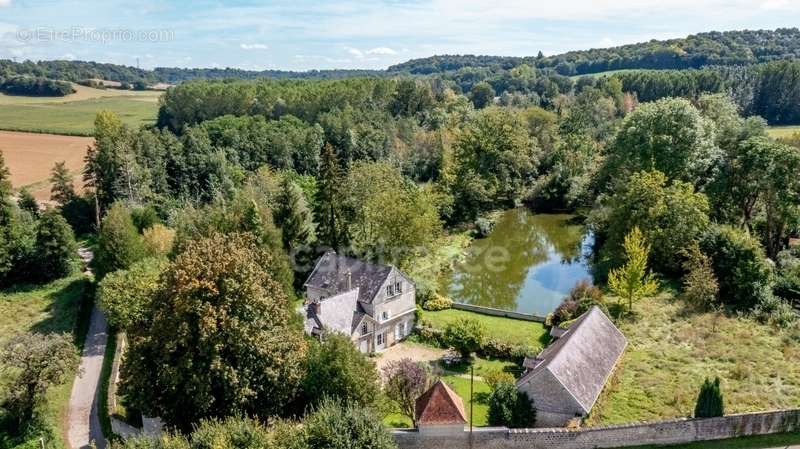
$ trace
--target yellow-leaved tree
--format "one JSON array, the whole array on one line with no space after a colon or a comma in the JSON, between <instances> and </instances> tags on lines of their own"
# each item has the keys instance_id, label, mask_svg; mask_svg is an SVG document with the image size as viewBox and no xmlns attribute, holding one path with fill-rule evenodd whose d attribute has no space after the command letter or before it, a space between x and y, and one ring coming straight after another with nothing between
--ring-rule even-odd
<instances>
[{"instance_id":1,"label":"yellow-leaved tree","mask_svg":"<svg viewBox=\"0 0 800 449\"><path fill-rule=\"evenodd\" d=\"M652 295L658 290L659 284L653 273L646 268L650 249L638 227L634 227L624 238L623 246L625 253L626 261L624 265L610 271L608 278L608 286L615 294L628 302L628 308L631 313L633 303L644 297Z\"/></svg>"}]
</instances>

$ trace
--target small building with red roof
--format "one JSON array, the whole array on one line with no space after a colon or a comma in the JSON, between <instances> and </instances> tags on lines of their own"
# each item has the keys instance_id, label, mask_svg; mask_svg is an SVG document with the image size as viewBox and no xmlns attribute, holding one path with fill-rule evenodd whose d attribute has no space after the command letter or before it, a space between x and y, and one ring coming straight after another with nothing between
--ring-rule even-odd
<instances>
[{"instance_id":1,"label":"small building with red roof","mask_svg":"<svg viewBox=\"0 0 800 449\"><path fill-rule=\"evenodd\" d=\"M415 414L418 431L424 435L461 434L467 421L462 398L440 379L428 390L415 401Z\"/></svg>"}]
</instances>

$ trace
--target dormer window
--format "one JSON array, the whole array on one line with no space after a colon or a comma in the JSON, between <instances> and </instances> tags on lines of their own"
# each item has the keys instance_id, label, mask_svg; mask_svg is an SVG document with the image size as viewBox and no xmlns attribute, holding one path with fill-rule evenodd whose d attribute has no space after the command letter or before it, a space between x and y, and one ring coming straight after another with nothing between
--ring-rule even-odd
<instances>
[{"instance_id":1,"label":"dormer window","mask_svg":"<svg viewBox=\"0 0 800 449\"><path fill-rule=\"evenodd\" d=\"M403 293L402 292L402 284L401 282L397 282L395 285L395 290L397 294Z\"/></svg>"},{"instance_id":2,"label":"dormer window","mask_svg":"<svg viewBox=\"0 0 800 449\"><path fill-rule=\"evenodd\" d=\"M388 297L394 296L394 285L388 285L386 288L386 293Z\"/></svg>"}]
</instances>

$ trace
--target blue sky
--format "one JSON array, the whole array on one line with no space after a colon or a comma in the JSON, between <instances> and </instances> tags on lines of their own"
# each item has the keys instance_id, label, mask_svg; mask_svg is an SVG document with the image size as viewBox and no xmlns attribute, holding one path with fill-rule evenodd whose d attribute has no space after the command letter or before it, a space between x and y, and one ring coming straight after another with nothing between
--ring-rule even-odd
<instances>
[{"instance_id":1,"label":"blue sky","mask_svg":"<svg viewBox=\"0 0 800 449\"><path fill-rule=\"evenodd\" d=\"M488 1L460 0L310 1L306 0L274 1L130 1L110 0L98 1L0 0L0 59L77 59L135 65L138 58L143 69L158 66L201 67L234 67L257 70L276 69L383 68L408 59L446 53L534 56L540 49L546 54L674 37L710 30L754 29L800 26L800 1L796 0L498 0Z\"/></svg>"}]
</instances>

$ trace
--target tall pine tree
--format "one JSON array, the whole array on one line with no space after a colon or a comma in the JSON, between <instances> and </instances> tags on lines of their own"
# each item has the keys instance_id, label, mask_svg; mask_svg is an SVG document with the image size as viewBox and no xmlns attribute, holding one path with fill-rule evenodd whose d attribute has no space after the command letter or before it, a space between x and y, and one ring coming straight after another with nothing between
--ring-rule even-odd
<instances>
[{"instance_id":1,"label":"tall pine tree","mask_svg":"<svg viewBox=\"0 0 800 449\"><path fill-rule=\"evenodd\" d=\"M310 244L313 239L313 226L311 214L300 187L286 175L281 182L281 190L277 198L278 204L274 213L274 217L276 224L282 229L282 237L284 248L290 251L299 247L311 245Z\"/></svg>"},{"instance_id":2,"label":"tall pine tree","mask_svg":"<svg viewBox=\"0 0 800 449\"><path fill-rule=\"evenodd\" d=\"M713 382L710 379L706 378L700 390L695 409L695 418L707 418L724 416L724 402L720 386L720 380L717 376Z\"/></svg>"},{"instance_id":3,"label":"tall pine tree","mask_svg":"<svg viewBox=\"0 0 800 449\"><path fill-rule=\"evenodd\" d=\"M65 161L57 162L51 171L50 181L51 185L51 194L50 199L62 206L74 199L76 195L73 182L74 177L65 166Z\"/></svg>"},{"instance_id":4,"label":"tall pine tree","mask_svg":"<svg viewBox=\"0 0 800 449\"><path fill-rule=\"evenodd\" d=\"M334 249L339 249L348 244L348 236L343 211L341 192L341 187L343 181L341 171L335 151L328 142L323 148L318 183L316 216L318 225L317 232L318 241L322 244Z\"/></svg>"}]
</instances>

